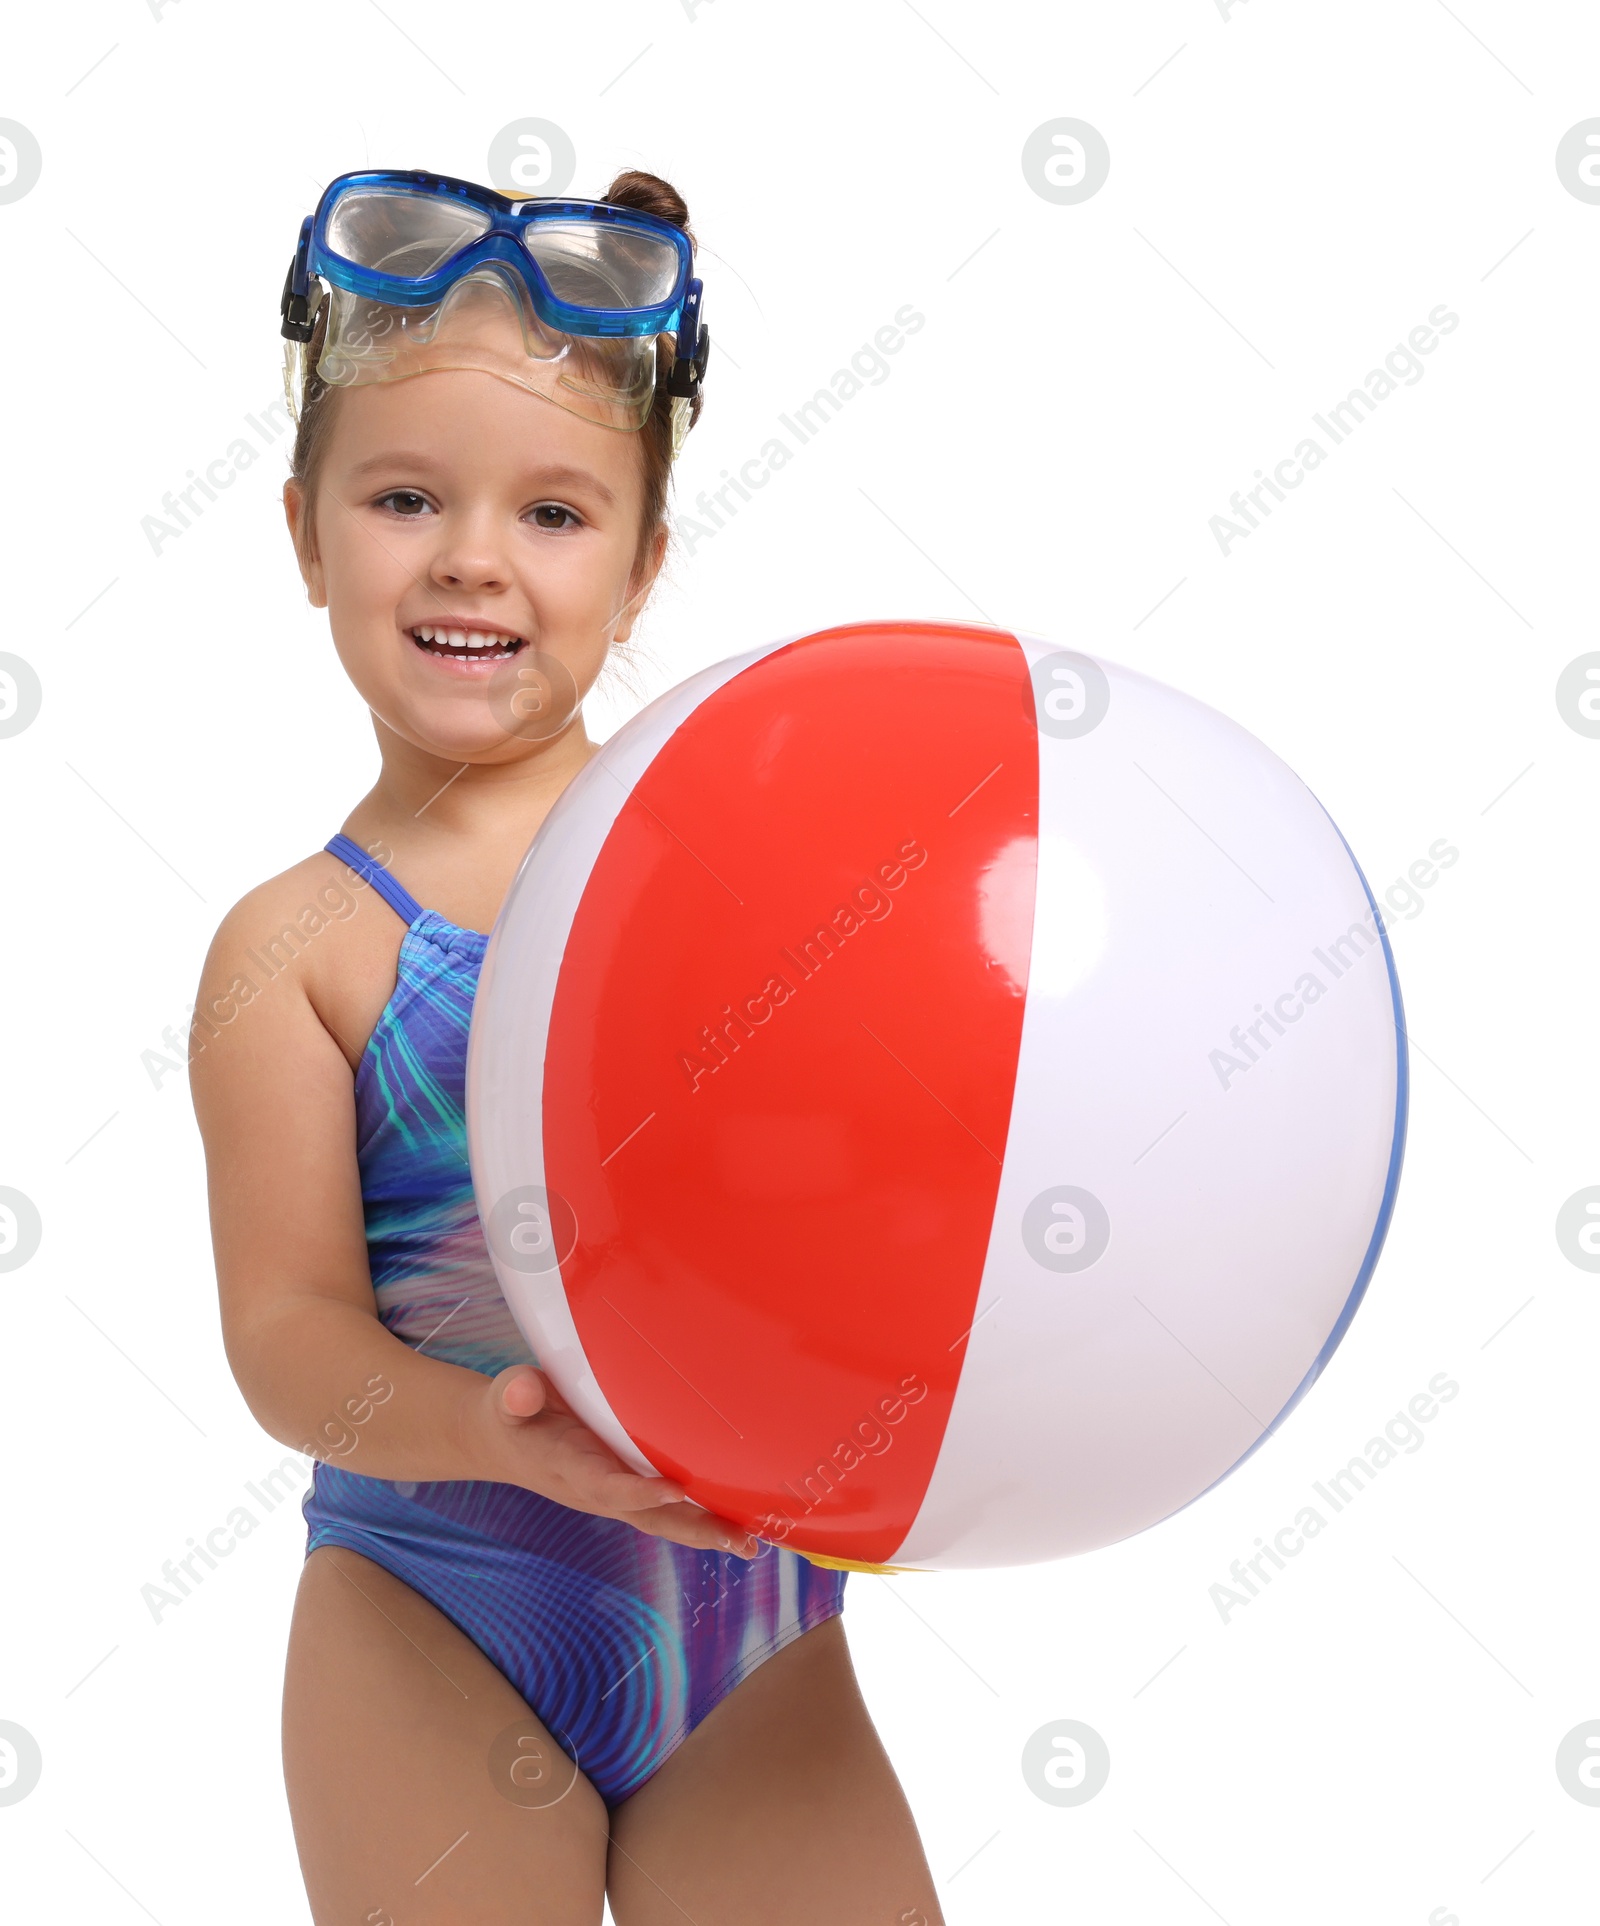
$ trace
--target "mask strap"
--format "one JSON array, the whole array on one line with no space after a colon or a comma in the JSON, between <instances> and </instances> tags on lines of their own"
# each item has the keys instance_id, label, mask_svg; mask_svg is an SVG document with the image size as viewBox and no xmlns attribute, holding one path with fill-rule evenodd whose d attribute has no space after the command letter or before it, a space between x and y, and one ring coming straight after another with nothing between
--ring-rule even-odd
<instances>
[{"instance_id":1,"label":"mask strap","mask_svg":"<svg viewBox=\"0 0 1600 1926\"><path fill-rule=\"evenodd\" d=\"M692 401L689 397L673 395L670 406L671 430L671 458L674 463L679 456L689 431L691 421Z\"/></svg>"}]
</instances>

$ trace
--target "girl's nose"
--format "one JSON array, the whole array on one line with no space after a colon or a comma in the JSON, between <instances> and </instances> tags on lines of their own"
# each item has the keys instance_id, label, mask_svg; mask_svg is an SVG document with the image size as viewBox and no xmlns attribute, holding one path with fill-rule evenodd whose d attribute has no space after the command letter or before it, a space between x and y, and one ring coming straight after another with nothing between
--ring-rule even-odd
<instances>
[{"instance_id":1,"label":"girl's nose","mask_svg":"<svg viewBox=\"0 0 1600 1926\"><path fill-rule=\"evenodd\" d=\"M445 517L430 567L431 578L440 585L476 590L509 587L513 575L504 544L486 519Z\"/></svg>"}]
</instances>

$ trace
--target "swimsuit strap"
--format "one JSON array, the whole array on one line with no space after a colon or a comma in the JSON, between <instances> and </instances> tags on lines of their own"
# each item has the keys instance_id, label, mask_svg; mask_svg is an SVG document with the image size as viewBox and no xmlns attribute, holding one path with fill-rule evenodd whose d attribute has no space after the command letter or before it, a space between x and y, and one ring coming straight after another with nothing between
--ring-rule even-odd
<instances>
[{"instance_id":1,"label":"swimsuit strap","mask_svg":"<svg viewBox=\"0 0 1600 1926\"><path fill-rule=\"evenodd\" d=\"M402 918L409 928L424 913L422 907L389 873L349 837L339 832L324 846L326 851L339 857L367 880Z\"/></svg>"}]
</instances>

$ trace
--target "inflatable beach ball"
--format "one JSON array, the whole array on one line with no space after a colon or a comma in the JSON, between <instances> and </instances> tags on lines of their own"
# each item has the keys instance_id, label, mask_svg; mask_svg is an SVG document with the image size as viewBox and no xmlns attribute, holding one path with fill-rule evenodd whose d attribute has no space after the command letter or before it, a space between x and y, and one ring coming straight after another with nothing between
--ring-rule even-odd
<instances>
[{"instance_id":1,"label":"inflatable beach ball","mask_svg":"<svg viewBox=\"0 0 1600 1926\"><path fill-rule=\"evenodd\" d=\"M777 641L697 674L623 726L563 794L526 856L491 936L472 1023L468 1073L469 1147L480 1214L503 1291L538 1360L575 1412L631 1466L680 1478L698 1503L823 1562L936 1569L1040 1562L1116 1542L1181 1510L1241 1463L1282 1421L1327 1363L1366 1289L1394 1202L1407 1106L1401 1004L1381 915L1339 830L1294 773L1244 730L1192 698L1099 658L986 627L883 621Z\"/></svg>"}]
</instances>

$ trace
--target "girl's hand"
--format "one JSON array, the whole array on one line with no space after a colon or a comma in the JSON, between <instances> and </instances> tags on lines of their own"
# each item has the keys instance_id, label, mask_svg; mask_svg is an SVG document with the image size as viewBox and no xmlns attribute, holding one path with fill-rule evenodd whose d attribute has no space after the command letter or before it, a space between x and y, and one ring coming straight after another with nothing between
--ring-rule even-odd
<instances>
[{"instance_id":1,"label":"girl's hand","mask_svg":"<svg viewBox=\"0 0 1600 1926\"><path fill-rule=\"evenodd\" d=\"M516 1484L576 1510L627 1522L640 1530L691 1547L754 1557L761 1542L731 1521L720 1518L688 1500L683 1486L670 1478L636 1475L600 1438L574 1417L553 1386L531 1365L510 1366L486 1384L470 1409L468 1445L485 1470L475 1474L491 1481Z\"/></svg>"}]
</instances>

